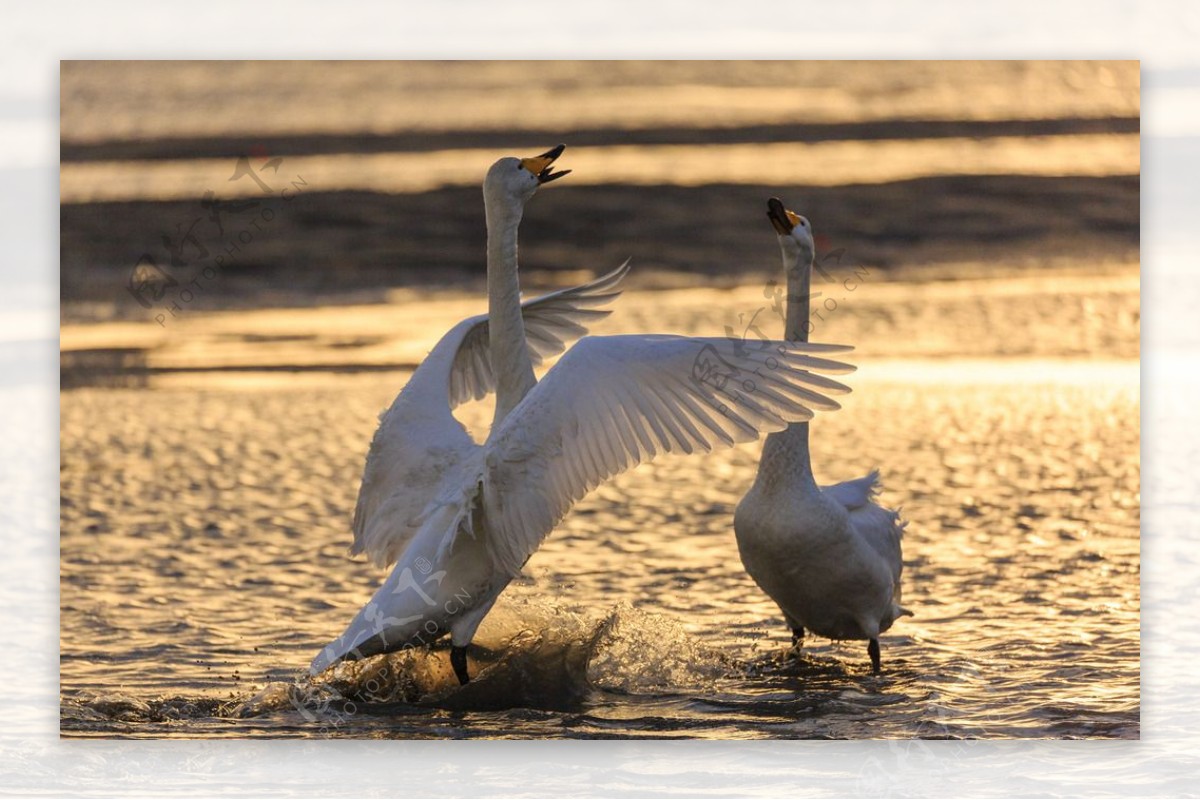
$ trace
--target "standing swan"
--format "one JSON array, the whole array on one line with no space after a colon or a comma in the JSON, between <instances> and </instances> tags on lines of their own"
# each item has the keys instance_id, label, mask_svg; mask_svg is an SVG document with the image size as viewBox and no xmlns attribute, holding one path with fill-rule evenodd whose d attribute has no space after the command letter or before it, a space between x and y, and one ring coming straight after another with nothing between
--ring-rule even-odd
<instances>
[{"instance_id":1,"label":"standing swan","mask_svg":"<svg viewBox=\"0 0 1200 800\"><path fill-rule=\"evenodd\" d=\"M385 562L398 558L392 573L344 632L313 659L309 673L316 675L337 662L428 644L450 633L452 666L460 683L468 682L467 646L496 599L570 507L604 480L664 452L705 452L756 439L760 431L782 430L789 421L811 418L813 409L837 409L827 394L849 391L844 385L809 371L845 373L854 368L809 353L845 353L850 347L777 343L750 352L738 341L670 336L584 337L536 384L524 340L536 345L530 305L519 307L515 239L522 204L550 174L548 162L504 158L491 167L483 186L489 226L489 341L497 388L497 413L490 436L483 445L476 444L449 411L455 398L480 392L485 380L460 380L462 346L474 321L461 322L436 346L383 417L369 458L356 519L356 546ZM479 350L467 360L479 369Z\"/></svg>"},{"instance_id":2,"label":"standing swan","mask_svg":"<svg viewBox=\"0 0 1200 800\"><path fill-rule=\"evenodd\" d=\"M818 487L813 476L809 452L809 423L797 422L766 439L755 483L736 508L734 526L741 559L749 575L779 606L792 632L794 647L802 642L805 630L833 639L866 639L874 673L880 672L879 634L887 630L898 616L912 613L901 607L902 528L898 513L871 502L878 485L878 472L826 488ZM777 232L788 279L785 338L791 342L807 342L812 261L815 249L809 221L785 209L777 198L769 199L767 215Z\"/></svg>"},{"instance_id":3,"label":"standing swan","mask_svg":"<svg viewBox=\"0 0 1200 800\"><path fill-rule=\"evenodd\" d=\"M457 458L454 448L466 432L452 415L453 409L468 401L482 399L494 390L498 391L496 420L518 403L533 381L532 367L564 351L567 342L587 332L584 324L612 313L598 308L619 296L617 285L629 270L626 264L588 284L554 292L521 304L516 284L517 232L525 204L540 185L569 174L569 170L554 172L549 168L566 147L561 145L537 157L503 159L492 167L484 186L488 239L489 313L465 319L443 336L381 419L369 450L354 515L352 555L366 553L378 567L392 565L418 530L424 509L435 500L444 473ZM525 343L521 354L508 337L516 335ZM498 378L492 360L505 365ZM519 325L511 319L514 308L520 317ZM527 380L518 365L527 364ZM450 448L438 447L442 437ZM498 327L491 324L491 316L497 317Z\"/></svg>"}]
</instances>

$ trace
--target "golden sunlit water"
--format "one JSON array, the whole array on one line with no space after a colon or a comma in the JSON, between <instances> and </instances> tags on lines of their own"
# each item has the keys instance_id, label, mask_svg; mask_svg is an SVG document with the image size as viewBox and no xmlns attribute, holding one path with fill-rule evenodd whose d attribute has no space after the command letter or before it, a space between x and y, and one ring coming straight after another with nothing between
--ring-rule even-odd
<instances>
[{"instance_id":1,"label":"golden sunlit water","mask_svg":"<svg viewBox=\"0 0 1200 800\"><path fill-rule=\"evenodd\" d=\"M498 63L66 63L62 73L61 588L61 733L67 737L265 737L1138 738L1140 734L1139 74L1136 62ZM603 485L574 509L527 564L482 625L471 651L473 683L459 688L443 646L341 666L312 681L305 668L369 598L387 573L348 556L352 511L376 419L439 337L462 318L484 311L482 172L500 154L564 141L570 176L530 202L520 232L523 287L575 284L633 257L627 290L593 332L762 337L782 334L778 246L762 213L773 193L812 219L823 271L814 284L814 340L856 345L851 396L811 428L816 478L830 484L881 469L884 502L905 516L904 605L913 610L882 637L883 674L871 676L864 643L811 639L796 653L778 610L742 569L731 514L755 475L759 443L701 458L663 458ZM178 281L163 298L133 293L130 271L145 252ZM485 435L490 408L473 403L459 414L477 436ZM240 180L246 153L269 183ZM254 211L216 213L211 196Z\"/></svg>"},{"instance_id":2,"label":"golden sunlit water","mask_svg":"<svg viewBox=\"0 0 1200 800\"><path fill-rule=\"evenodd\" d=\"M1071 339L1051 358L1052 319L1010 335L960 322L967 302L999 312L1035 303L1037 285L1015 280L1003 291L955 293L928 288L959 333L982 349L1036 343L1040 357L885 359L896 330L879 330L867 297L829 322L829 340L858 340L857 371L843 409L813 423L813 454L819 480L833 482L882 468L885 501L911 521L905 539L905 604L915 612L883 637L884 674L873 678L862 643L809 640L797 658L777 610L741 568L731 528L732 510L754 475L758 445L696 459L665 458L606 484L576 508L528 564L482 627L473 657L478 680L458 691L444 648L342 667L311 683L303 667L368 598L385 573L347 557L351 511L375 417L408 377L405 373L181 375L140 389L80 388L62 397L62 730L68 736L317 736L1082 737L1139 736L1139 413L1137 361L1070 357ZM684 292L627 293L601 331L637 329L671 308L657 328L689 332L718 329L754 297L747 289L721 308ZM1136 335L1137 295L1108 283L1056 297L1065 318L1090 308L1078 335ZM422 322L438 331L469 312L471 300L426 305ZM919 304L925 286L875 286L888 302ZM476 404L464 412L477 432L490 416ZM263 337L248 336L240 350L251 359Z\"/></svg>"}]
</instances>

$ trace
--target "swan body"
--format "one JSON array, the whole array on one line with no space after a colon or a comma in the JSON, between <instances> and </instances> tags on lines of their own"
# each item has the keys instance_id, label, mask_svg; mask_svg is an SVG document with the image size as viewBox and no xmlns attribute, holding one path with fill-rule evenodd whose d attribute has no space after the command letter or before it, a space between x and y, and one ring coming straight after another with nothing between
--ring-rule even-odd
<instances>
[{"instance_id":1,"label":"swan body","mask_svg":"<svg viewBox=\"0 0 1200 800\"><path fill-rule=\"evenodd\" d=\"M452 410L466 401L483 399L497 387L490 355L488 315L478 315L462 321L445 334L417 369L390 408L381 415L367 458L354 516L352 555L366 553L379 567L393 564L424 522L423 512L449 474L478 448ZM585 325L612 313L599 307L618 297L617 283L629 272L625 263L612 272L588 284L539 297L520 306L530 362L536 365L564 350L567 342L587 332Z\"/></svg>"},{"instance_id":2,"label":"swan body","mask_svg":"<svg viewBox=\"0 0 1200 800\"><path fill-rule=\"evenodd\" d=\"M839 405L828 396L850 390L820 373L846 373L854 368L823 356L848 352L844 346L774 342L746 346L730 339L669 336L583 337L536 383L532 375L532 359L562 350L564 332L578 334L578 314L608 300L625 267L586 286L520 306L517 282L515 231L522 203L534 192L525 175L545 176L549 166L502 158L490 171L484 185L489 231L489 312L487 318L463 321L440 341L384 415L371 448L355 520L355 548L386 564L395 559L393 571L343 634L317 655L309 669L315 675L337 662L428 644L449 633L452 663L460 683L469 681L465 649L495 600L572 505L607 478L664 452L697 453L737 444ZM475 444L450 412L456 400L485 393L495 381L498 410L487 442Z\"/></svg>"},{"instance_id":3,"label":"swan body","mask_svg":"<svg viewBox=\"0 0 1200 800\"><path fill-rule=\"evenodd\" d=\"M807 631L833 639L867 639L874 672L880 669L878 637L900 616L910 613L901 606L902 524L898 513L873 502L879 483L878 472L828 487L819 487L814 480L809 453L809 424L803 420L767 437L755 482L736 509L734 526L741 559L749 575L779 606L798 645ZM813 241L809 221L788 211L773 197L767 213L777 231L788 276L787 340L807 341Z\"/></svg>"}]
</instances>

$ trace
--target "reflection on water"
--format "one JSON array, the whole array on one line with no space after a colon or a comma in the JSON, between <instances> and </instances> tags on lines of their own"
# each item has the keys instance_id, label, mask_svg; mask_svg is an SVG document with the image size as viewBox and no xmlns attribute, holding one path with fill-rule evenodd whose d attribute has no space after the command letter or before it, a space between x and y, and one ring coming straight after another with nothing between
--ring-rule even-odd
<instances>
[{"instance_id":1,"label":"reflection on water","mask_svg":"<svg viewBox=\"0 0 1200 800\"><path fill-rule=\"evenodd\" d=\"M899 361L874 380L865 364L842 412L818 418L812 438L819 479L833 481L882 466L887 504L903 507L907 519L905 599L917 616L901 620L883 639L885 673L873 678L860 642L809 641L797 658L778 613L741 569L731 528L732 509L754 475L756 445L704 459L666 459L621 477L584 500L537 553L485 623L472 657L478 683L458 691L443 648L349 665L309 683L303 666L371 594L382 573L346 558L347 528L366 442L404 375L374 374L314 386L243 391L81 389L62 396L62 730L68 736L306 736L1067 737L1139 736L1139 490L1137 365L1076 364L1061 382L1050 369L1022 370L1019 360L997 370L1008 380L908 380ZM470 407L471 422L484 422L487 409Z\"/></svg>"}]
</instances>

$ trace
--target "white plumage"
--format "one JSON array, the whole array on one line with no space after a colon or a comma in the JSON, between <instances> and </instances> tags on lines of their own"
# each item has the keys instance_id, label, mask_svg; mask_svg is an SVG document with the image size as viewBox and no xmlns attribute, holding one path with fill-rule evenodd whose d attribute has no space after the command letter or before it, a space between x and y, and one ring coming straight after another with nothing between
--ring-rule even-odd
<instances>
[{"instance_id":1,"label":"white plumage","mask_svg":"<svg viewBox=\"0 0 1200 800\"><path fill-rule=\"evenodd\" d=\"M392 407L383 413L368 454L353 521L354 541L351 554L365 554L376 564L384 567L394 562L419 527L419 520L448 466L461 459L461 454L473 441L450 412L465 402L482 399L495 389L496 382L491 363L488 319L486 314L465 319L446 334L416 371ZM628 273L627 262L608 274L587 284L546 295L522 304L521 309L530 359L535 366L562 352L570 342L587 332L587 324L611 314L611 310L598 308L619 296L618 282Z\"/></svg>"},{"instance_id":2,"label":"white plumage","mask_svg":"<svg viewBox=\"0 0 1200 800\"><path fill-rule=\"evenodd\" d=\"M801 421L767 438L755 483L735 510L735 531L742 562L754 581L779 605L798 645L806 631L834 639L867 639L873 670L880 671L879 636L901 615L910 613L900 605L902 561L901 542L903 527L898 513L875 504L879 472L829 487L818 487L813 477L808 445L809 425ZM809 221L784 209L778 200L771 198L768 215L777 230L788 280L787 340L807 340L813 242Z\"/></svg>"},{"instance_id":3,"label":"white plumage","mask_svg":"<svg viewBox=\"0 0 1200 800\"><path fill-rule=\"evenodd\" d=\"M828 396L850 389L815 372L845 373L854 368L820 356L849 351L848 347L664 336L616 336L583 338L536 384L532 377L532 360L559 351L566 336L576 334L596 305L610 300L625 267L584 287L521 306L518 301L515 230L522 208L550 167L538 160L501 159L490 171L484 185L489 231L489 314L457 324L429 354L384 416L371 448L356 516L356 548L384 564L397 559L392 573L343 634L316 657L309 669L315 675L338 661L425 644L450 633L452 662L460 681L467 681L465 648L500 593L574 503L602 481L662 452L703 452L755 439L762 431L782 430L789 422L812 417L812 408L837 409ZM477 445L450 412L455 401L482 395L495 382L498 407L490 437ZM538 159L556 158L562 147Z\"/></svg>"}]
</instances>

